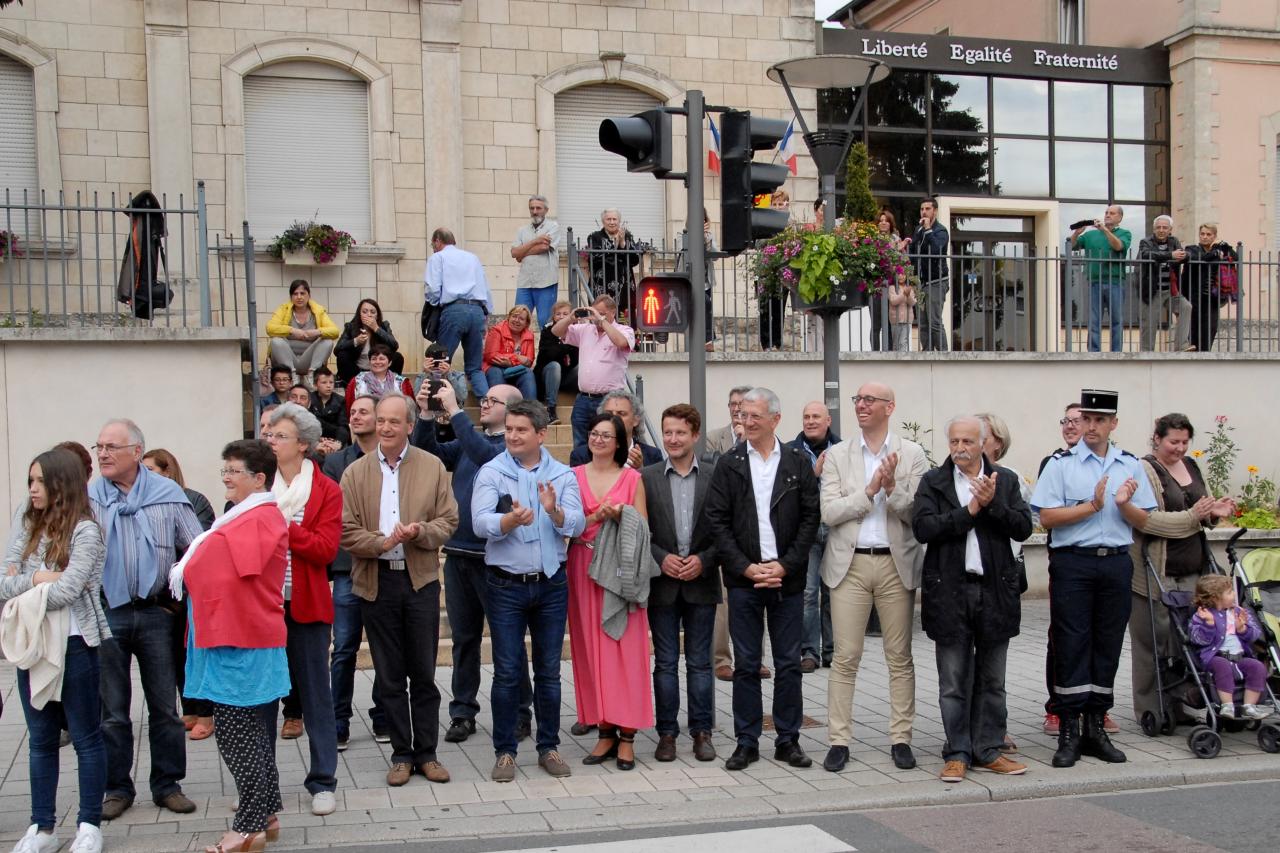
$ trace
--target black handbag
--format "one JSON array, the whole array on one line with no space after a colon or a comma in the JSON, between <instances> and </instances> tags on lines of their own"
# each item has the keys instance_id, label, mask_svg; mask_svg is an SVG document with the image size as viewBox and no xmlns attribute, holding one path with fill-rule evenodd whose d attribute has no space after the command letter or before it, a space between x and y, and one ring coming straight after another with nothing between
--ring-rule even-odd
<instances>
[{"instance_id":1,"label":"black handbag","mask_svg":"<svg viewBox=\"0 0 1280 853\"><path fill-rule=\"evenodd\" d=\"M421 318L421 329L423 337L427 340L434 342L438 340L440 331L440 325L443 308L442 306L424 302Z\"/></svg>"}]
</instances>

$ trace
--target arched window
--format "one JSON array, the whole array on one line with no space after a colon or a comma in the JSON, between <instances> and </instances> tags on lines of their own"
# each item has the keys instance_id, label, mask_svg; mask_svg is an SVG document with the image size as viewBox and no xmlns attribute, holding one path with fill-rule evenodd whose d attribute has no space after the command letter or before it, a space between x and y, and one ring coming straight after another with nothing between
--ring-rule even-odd
<instances>
[{"instance_id":1,"label":"arched window","mask_svg":"<svg viewBox=\"0 0 1280 853\"><path fill-rule=\"evenodd\" d=\"M267 241L295 221L314 219L351 233L360 243L372 240L370 188L370 136L368 83L338 66L315 62L287 61L265 66L244 78L246 214L256 238Z\"/></svg>"},{"instance_id":2,"label":"arched window","mask_svg":"<svg viewBox=\"0 0 1280 853\"><path fill-rule=\"evenodd\" d=\"M555 95L556 194L553 200L553 215L562 227L573 227L580 239L598 228L601 209L619 208L628 229L640 240L661 241L666 235L665 184L649 174L628 173L624 158L601 149L598 139L599 124L604 118L631 115L660 105L656 98L629 86L613 84L593 84L570 89Z\"/></svg>"},{"instance_id":3,"label":"arched window","mask_svg":"<svg viewBox=\"0 0 1280 853\"><path fill-rule=\"evenodd\" d=\"M0 52L0 204L4 201L6 189L13 204L23 204L24 190L31 203L38 203L38 180L34 82L32 68ZM25 233L24 223L18 221L7 223L0 220L0 229ZM32 226L39 219L37 214L33 219Z\"/></svg>"}]
</instances>

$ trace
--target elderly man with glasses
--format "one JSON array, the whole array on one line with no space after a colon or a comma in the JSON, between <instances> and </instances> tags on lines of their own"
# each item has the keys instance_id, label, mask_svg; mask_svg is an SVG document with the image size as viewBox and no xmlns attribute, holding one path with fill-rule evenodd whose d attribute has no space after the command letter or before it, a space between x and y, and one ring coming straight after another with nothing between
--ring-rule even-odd
<instances>
[{"instance_id":1,"label":"elderly man with glasses","mask_svg":"<svg viewBox=\"0 0 1280 853\"><path fill-rule=\"evenodd\" d=\"M445 603L451 631L453 668L449 712L450 722L444 738L449 743L463 742L476 731L476 717L480 709L478 698L481 676L481 651L486 609L487 570L484 558L485 541L474 531L470 509L474 483L481 467L504 451L507 405L524 399L516 387L504 384L494 385L480 401L480 423L478 429L460 406L451 383L444 382L434 397L449 419L455 439L443 442L437 439L435 413L430 411L430 386L425 382L416 397L420 415L411 438L411 444L438 457L452 475L453 495L461 510L458 528L444 546ZM520 710L515 733L518 741L530 736L532 695L527 666L522 666L519 686Z\"/></svg>"},{"instance_id":2,"label":"elderly man with glasses","mask_svg":"<svg viewBox=\"0 0 1280 853\"><path fill-rule=\"evenodd\" d=\"M880 615L884 651L889 677L889 733L893 763L900 769L912 769L916 763L910 746L915 708L915 680L911 644L915 594L921 578L923 552L912 532L912 508L916 490L929 467L921 446L891 433L889 427L896 400L891 387L873 382L864 384L853 398L860 435L829 448L821 476L821 517L830 529L821 570L823 583L830 589L834 650L828 693L829 751L823 765L830 772L840 772L849 760L855 683L872 606Z\"/></svg>"}]
</instances>

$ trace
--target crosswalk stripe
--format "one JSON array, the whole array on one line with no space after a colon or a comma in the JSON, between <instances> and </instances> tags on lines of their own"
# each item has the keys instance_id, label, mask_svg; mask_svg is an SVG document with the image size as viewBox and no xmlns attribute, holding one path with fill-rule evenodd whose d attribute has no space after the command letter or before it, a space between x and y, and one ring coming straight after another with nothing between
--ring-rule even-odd
<instances>
[{"instance_id":1,"label":"crosswalk stripe","mask_svg":"<svg viewBox=\"0 0 1280 853\"><path fill-rule=\"evenodd\" d=\"M795 825L712 833L671 836L610 842L505 850L494 853L687 853L690 849L701 853L800 853L854 853L856 849L813 825Z\"/></svg>"}]
</instances>

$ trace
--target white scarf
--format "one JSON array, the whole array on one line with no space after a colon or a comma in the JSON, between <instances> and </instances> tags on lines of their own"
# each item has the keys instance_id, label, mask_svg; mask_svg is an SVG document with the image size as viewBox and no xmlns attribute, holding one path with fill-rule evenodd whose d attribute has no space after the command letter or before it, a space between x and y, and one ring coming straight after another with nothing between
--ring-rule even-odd
<instances>
[{"instance_id":1,"label":"white scarf","mask_svg":"<svg viewBox=\"0 0 1280 853\"><path fill-rule=\"evenodd\" d=\"M186 565L207 537L217 530L250 510L263 505L276 503L276 496L269 492L254 492L214 521L210 529L197 536L187 548L182 559L175 564L169 574L169 587L174 599L180 601L183 597L183 574Z\"/></svg>"},{"instance_id":2,"label":"white scarf","mask_svg":"<svg viewBox=\"0 0 1280 853\"><path fill-rule=\"evenodd\" d=\"M313 480L314 463L304 458L299 474L287 486L282 475L278 470L273 482L272 489L287 526L292 522L296 515L304 509L310 498Z\"/></svg>"}]
</instances>

